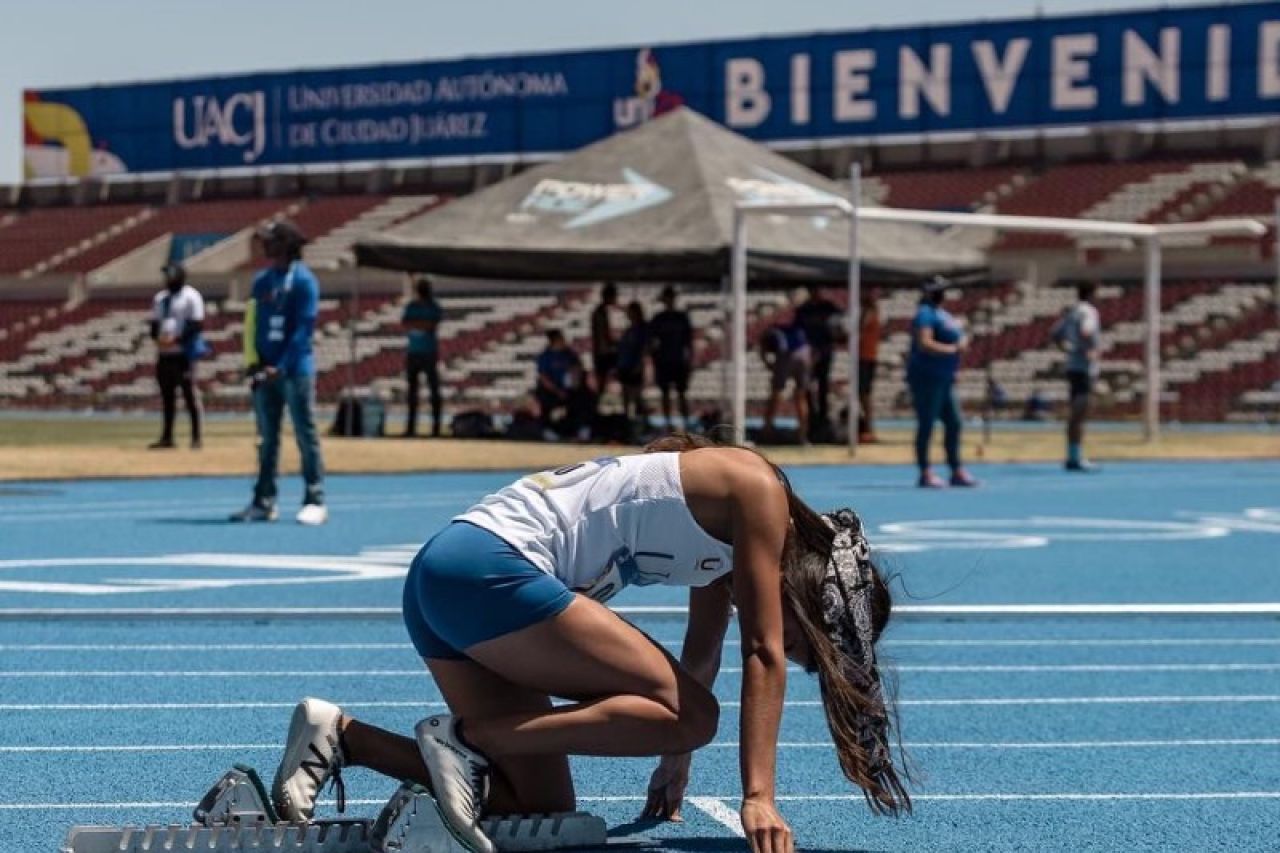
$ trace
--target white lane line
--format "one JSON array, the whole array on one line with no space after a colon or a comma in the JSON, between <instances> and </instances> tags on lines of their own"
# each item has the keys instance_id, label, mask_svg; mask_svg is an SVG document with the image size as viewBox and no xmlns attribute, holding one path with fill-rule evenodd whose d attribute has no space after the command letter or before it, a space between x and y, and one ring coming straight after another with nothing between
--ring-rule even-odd
<instances>
[{"instance_id":1,"label":"white lane line","mask_svg":"<svg viewBox=\"0 0 1280 853\"><path fill-rule=\"evenodd\" d=\"M999 605L901 605L893 608L894 615L904 618L1025 617L1100 616L1280 616L1280 602L1240 602L1233 603L1039 604ZM347 618L366 620L398 620L402 618L401 607L330 608L87 608L0 608L0 621L27 620L178 620L195 618L211 620ZM686 615L688 611L685 605L663 606L621 606L613 609L623 615Z\"/></svg>"},{"instance_id":2,"label":"white lane line","mask_svg":"<svg viewBox=\"0 0 1280 853\"><path fill-rule=\"evenodd\" d=\"M913 640L888 638L884 641L887 647L1054 647L1063 646L1090 647L1126 646L1145 647L1176 646L1280 646L1280 638L1132 638L1098 639L996 639L983 640L943 639Z\"/></svg>"},{"instance_id":3,"label":"white lane line","mask_svg":"<svg viewBox=\"0 0 1280 853\"><path fill-rule=\"evenodd\" d=\"M412 645L406 640L402 642L367 643L286 643L264 644L187 643L129 644L108 643L52 644L0 644L0 652L195 652L206 653L224 651L317 651L410 650ZM993 647L1123 647L1280 646L1280 638L1164 638L1136 639L1042 639L968 640L956 639L916 640L888 639L884 641L887 648L908 647ZM654 638L658 643L679 649L684 640ZM737 647L741 641L727 638L723 645Z\"/></svg>"},{"instance_id":4,"label":"white lane line","mask_svg":"<svg viewBox=\"0 0 1280 853\"><path fill-rule=\"evenodd\" d=\"M403 642L379 643L360 643L228 644L216 641L203 644L0 644L0 652L194 652L207 653L227 651L352 651L375 650L412 650L412 644L407 640Z\"/></svg>"},{"instance_id":5,"label":"white lane line","mask_svg":"<svg viewBox=\"0 0 1280 853\"><path fill-rule=\"evenodd\" d=\"M891 668L899 672L934 673L1091 673L1095 674L1153 672L1259 672L1280 670L1280 663L1172 663L1168 664L1067 664L1025 665L896 665Z\"/></svg>"},{"instance_id":6,"label":"white lane line","mask_svg":"<svg viewBox=\"0 0 1280 853\"><path fill-rule=\"evenodd\" d=\"M943 742L909 741L903 743L904 749L965 750L1008 750L1021 751L1054 750L1183 748L1206 747L1280 747L1280 738L1237 738L1231 739L1145 740L1037 742ZM0 754L189 753L231 751L274 751L283 749L283 743L247 743L243 744L147 744L125 745L51 745L43 746L17 745L0 746ZM782 741L777 744L777 749L833 749L831 741L799 742ZM716 741L706 746L715 749L736 749L741 745L735 741Z\"/></svg>"},{"instance_id":7,"label":"white lane line","mask_svg":"<svg viewBox=\"0 0 1280 853\"><path fill-rule=\"evenodd\" d=\"M425 669L334 670L40 670L0 671L0 679L79 678L238 678L269 677L290 678L319 677L349 678L358 677L420 677L426 674ZM892 668L899 673L1084 673L1088 674L1163 672L1207 673L1224 672L1267 672L1280 671L1280 663L1175 663L1169 664L962 665L896 665ZM744 671L741 667L722 667L719 674L740 675ZM803 671L797 667L788 667L788 672L797 673Z\"/></svg>"},{"instance_id":8,"label":"white lane line","mask_svg":"<svg viewBox=\"0 0 1280 853\"><path fill-rule=\"evenodd\" d=\"M131 621L164 621L181 622L187 620L226 621L349 619L361 621L402 621L403 615L401 607L362 607L234 608L183 608L167 607L145 608L116 608L81 607L77 608L0 608L0 621L47 621L70 622ZM687 614L687 607L682 605L622 605L611 609L622 616L666 616Z\"/></svg>"},{"instance_id":9,"label":"white lane line","mask_svg":"<svg viewBox=\"0 0 1280 853\"><path fill-rule=\"evenodd\" d=\"M737 810L730 807L724 800L710 797L695 796L686 798L688 802L728 829L734 836L745 837L745 833Z\"/></svg>"},{"instance_id":10,"label":"white lane line","mask_svg":"<svg viewBox=\"0 0 1280 853\"><path fill-rule=\"evenodd\" d=\"M1009 706L1016 707L1079 705L1177 704L1280 704L1280 695L1272 694L1253 695L1176 695L1037 697L928 699L901 699L896 703L901 707ZM147 711L184 710L245 710L295 708L296 701L275 702L258 701L254 702L172 702L150 703L0 703L0 712L35 712L68 711L112 712L123 710ZM425 700L391 700L387 701L340 701L335 704L348 709L447 707L445 702ZM821 700L787 700L787 708L821 708ZM725 708L740 708L740 701L723 700L718 703Z\"/></svg>"},{"instance_id":11,"label":"white lane line","mask_svg":"<svg viewBox=\"0 0 1280 853\"><path fill-rule=\"evenodd\" d=\"M1025 793L913 794L912 801L975 802L998 801L1112 801L1215 800L1280 800L1280 791L1227 791L1223 792L1175 792L1109 793L1105 792ZM22 803L0 803L0 811L48 811L192 809L196 803L190 801L140 801L136 802ZM861 802L864 798L859 794L839 794L835 795L779 795L775 798L781 802ZM647 797L640 795L620 795L616 796L578 796L578 800L584 802L620 803L644 802ZM346 804L358 806L383 806L386 799L348 799ZM697 799L727 802L739 799L739 795L721 795Z\"/></svg>"}]
</instances>

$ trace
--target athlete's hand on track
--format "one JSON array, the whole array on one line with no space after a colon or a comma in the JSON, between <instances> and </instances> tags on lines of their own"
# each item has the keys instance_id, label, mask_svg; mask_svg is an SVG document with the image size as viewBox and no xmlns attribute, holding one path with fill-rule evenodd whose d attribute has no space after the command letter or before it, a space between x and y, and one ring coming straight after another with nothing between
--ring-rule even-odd
<instances>
[{"instance_id":1,"label":"athlete's hand on track","mask_svg":"<svg viewBox=\"0 0 1280 853\"><path fill-rule=\"evenodd\" d=\"M691 753L663 756L658 766L653 773L648 787L646 803L641 815L642 818L654 818L682 822L681 809L683 798L688 784Z\"/></svg>"},{"instance_id":2,"label":"athlete's hand on track","mask_svg":"<svg viewBox=\"0 0 1280 853\"><path fill-rule=\"evenodd\" d=\"M792 831L779 812L773 799L747 799L742 802L740 815L745 835L752 853L794 853L794 840Z\"/></svg>"}]
</instances>

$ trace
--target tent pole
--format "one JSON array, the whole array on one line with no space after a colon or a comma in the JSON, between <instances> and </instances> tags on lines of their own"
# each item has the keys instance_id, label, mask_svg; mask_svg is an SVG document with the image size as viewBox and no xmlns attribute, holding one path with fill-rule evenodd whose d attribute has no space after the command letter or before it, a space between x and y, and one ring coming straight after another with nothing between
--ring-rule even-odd
<instances>
[{"instance_id":1,"label":"tent pole","mask_svg":"<svg viewBox=\"0 0 1280 853\"><path fill-rule=\"evenodd\" d=\"M1146 392L1144 419L1144 436L1147 442L1154 442L1159 436L1161 379L1160 362L1161 265L1162 261L1161 246L1159 236L1152 236L1146 240L1145 313L1146 334L1145 349Z\"/></svg>"},{"instance_id":2,"label":"tent pole","mask_svg":"<svg viewBox=\"0 0 1280 853\"><path fill-rule=\"evenodd\" d=\"M721 307L717 320L721 334L722 355L729 356L729 349L731 338L731 306L730 301L732 290L731 275L725 275L721 277L720 287ZM721 357L719 407L722 413L729 412L732 406L731 391L731 368L730 357Z\"/></svg>"},{"instance_id":3,"label":"tent pole","mask_svg":"<svg viewBox=\"0 0 1280 853\"><path fill-rule=\"evenodd\" d=\"M860 412L859 363L861 312L861 273L859 233L859 209L861 194L861 163L855 160L850 167L850 190L849 241L847 330L849 365L847 411L848 453L851 458L856 456L857 452Z\"/></svg>"},{"instance_id":4,"label":"tent pole","mask_svg":"<svg viewBox=\"0 0 1280 853\"><path fill-rule=\"evenodd\" d=\"M1273 224L1276 230L1274 251L1276 267L1276 278L1274 284L1274 291L1273 295L1274 307L1277 314L1277 320L1280 320L1280 195L1275 196L1275 218Z\"/></svg>"},{"instance_id":5,"label":"tent pole","mask_svg":"<svg viewBox=\"0 0 1280 853\"><path fill-rule=\"evenodd\" d=\"M732 289L732 330L733 376L733 431L734 443L745 444L746 394L746 302L747 280L747 231L746 212L735 207L734 214L731 265Z\"/></svg>"}]
</instances>

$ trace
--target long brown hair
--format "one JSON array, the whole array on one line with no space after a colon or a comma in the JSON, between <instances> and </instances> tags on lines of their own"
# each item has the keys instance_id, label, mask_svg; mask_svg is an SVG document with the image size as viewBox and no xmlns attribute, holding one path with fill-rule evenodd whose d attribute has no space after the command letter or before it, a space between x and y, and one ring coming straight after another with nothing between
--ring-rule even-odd
<instances>
[{"instance_id":1,"label":"long brown hair","mask_svg":"<svg viewBox=\"0 0 1280 853\"><path fill-rule=\"evenodd\" d=\"M846 670L846 658L829 636L823 618L822 589L836 534L821 516L796 496L784 472L757 451L753 450L772 467L785 491L791 521L782 558L782 591L811 650L820 687L823 707L842 771L848 779L860 787L874 813L896 815L911 811L911 799L896 768L889 762L876 762L861 737L867 716L885 718L885 736L896 727L896 711L891 693L881 689L879 696L858 685ZM877 641L890 620L892 603L890 591L879 569L875 567L872 594L873 641ZM675 434L654 440L643 448L644 452L680 452L711 447L729 447L700 436Z\"/></svg>"}]
</instances>

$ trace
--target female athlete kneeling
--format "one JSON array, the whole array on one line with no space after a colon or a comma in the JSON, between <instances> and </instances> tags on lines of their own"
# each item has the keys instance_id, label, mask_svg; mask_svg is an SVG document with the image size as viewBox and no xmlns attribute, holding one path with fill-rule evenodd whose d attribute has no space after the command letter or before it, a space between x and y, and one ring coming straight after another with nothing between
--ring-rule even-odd
<instances>
[{"instance_id":1,"label":"female athlete kneeling","mask_svg":"<svg viewBox=\"0 0 1280 853\"><path fill-rule=\"evenodd\" d=\"M277 808L288 820L310 819L319 789L344 766L359 766L429 787L456 838L477 853L493 853L494 847L477 826L481 815L571 811L576 803L568 755L663 756L650 782L645 816L678 818L693 751L713 740L720 710L711 691L733 605L737 607L743 663L741 706L742 824L755 853L792 853L795 841L775 802L776 749L788 658L819 676L825 710L842 770L880 814L910 810L909 798L889 755L890 714L881 687L873 648L890 616L890 594L872 563L860 521L849 509L821 517L798 499L779 470L752 450L708 446L680 436L659 441L639 455L600 459L526 477L462 513L420 550L405 581L404 615L410 635L452 712L420 721L414 740L364 724L322 700L305 699L294 713L285 754L272 789ZM626 585L656 583L691 586L688 625L680 662L602 604ZM553 707L551 695L575 702Z\"/></svg>"}]
</instances>

